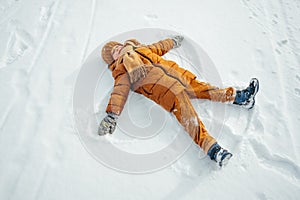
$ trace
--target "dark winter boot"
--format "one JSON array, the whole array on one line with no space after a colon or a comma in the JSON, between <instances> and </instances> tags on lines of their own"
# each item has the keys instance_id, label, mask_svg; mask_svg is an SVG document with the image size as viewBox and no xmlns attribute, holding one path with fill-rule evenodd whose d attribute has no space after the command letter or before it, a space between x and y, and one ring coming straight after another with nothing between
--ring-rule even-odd
<instances>
[{"instance_id":1,"label":"dark winter boot","mask_svg":"<svg viewBox=\"0 0 300 200\"><path fill-rule=\"evenodd\" d=\"M229 160L232 156L232 154L226 150L221 147L218 143L214 143L210 148L207 154L211 159L212 160L216 161L220 167L225 166L228 162Z\"/></svg>"},{"instance_id":2,"label":"dark winter boot","mask_svg":"<svg viewBox=\"0 0 300 200\"><path fill-rule=\"evenodd\" d=\"M253 107L255 103L255 96L259 89L259 83L258 79L254 78L252 78L249 85L246 89L242 90L237 90L236 92L236 96L234 101L233 104L236 104L244 107L249 109L253 108Z\"/></svg>"}]
</instances>

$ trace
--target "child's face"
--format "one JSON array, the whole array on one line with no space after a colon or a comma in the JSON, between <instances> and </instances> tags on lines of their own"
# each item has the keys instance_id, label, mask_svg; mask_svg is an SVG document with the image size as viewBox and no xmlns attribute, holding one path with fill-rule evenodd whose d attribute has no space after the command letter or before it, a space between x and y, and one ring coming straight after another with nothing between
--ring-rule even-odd
<instances>
[{"instance_id":1,"label":"child's face","mask_svg":"<svg viewBox=\"0 0 300 200\"><path fill-rule=\"evenodd\" d=\"M124 46L122 45L116 45L112 50L112 55L114 60L117 60L119 58L121 50L122 50Z\"/></svg>"}]
</instances>

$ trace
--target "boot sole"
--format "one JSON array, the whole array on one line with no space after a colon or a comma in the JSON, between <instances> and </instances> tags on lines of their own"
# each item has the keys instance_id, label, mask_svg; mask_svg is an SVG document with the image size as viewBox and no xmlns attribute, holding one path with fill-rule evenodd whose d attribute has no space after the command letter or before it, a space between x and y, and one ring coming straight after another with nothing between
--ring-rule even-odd
<instances>
[{"instance_id":1,"label":"boot sole","mask_svg":"<svg viewBox=\"0 0 300 200\"><path fill-rule=\"evenodd\" d=\"M255 90L251 97L249 98L251 99L246 102L249 104L245 104L245 107L249 109L249 110L253 108L255 104L255 97L257 93L259 90L259 83L258 79L254 78L252 78L250 82L250 85L253 81L254 82Z\"/></svg>"},{"instance_id":2,"label":"boot sole","mask_svg":"<svg viewBox=\"0 0 300 200\"><path fill-rule=\"evenodd\" d=\"M230 153L225 154L222 158L220 163L219 161L219 166L222 167L226 166L228 163L230 159L233 155Z\"/></svg>"}]
</instances>

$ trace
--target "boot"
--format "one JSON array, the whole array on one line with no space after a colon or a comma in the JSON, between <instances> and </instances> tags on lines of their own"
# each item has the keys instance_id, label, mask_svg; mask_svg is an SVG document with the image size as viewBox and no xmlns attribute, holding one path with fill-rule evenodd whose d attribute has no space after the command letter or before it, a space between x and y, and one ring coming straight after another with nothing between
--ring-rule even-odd
<instances>
[{"instance_id":1,"label":"boot","mask_svg":"<svg viewBox=\"0 0 300 200\"><path fill-rule=\"evenodd\" d=\"M224 149L217 143L214 143L210 148L207 154L211 159L212 160L213 160L221 167L226 165L231 157L232 157L232 155L228 150Z\"/></svg>"},{"instance_id":2,"label":"boot","mask_svg":"<svg viewBox=\"0 0 300 200\"><path fill-rule=\"evenodd\" d=\"M259 83L258 79L254 78L251 78L249 86L245 89L241 90L237 90L236 92L236 96L234 101L233 104L239 105L249 109L253 108L253 107L255 103L255 96L257 93L259 89Z\"/></svg>"}]
</instances>

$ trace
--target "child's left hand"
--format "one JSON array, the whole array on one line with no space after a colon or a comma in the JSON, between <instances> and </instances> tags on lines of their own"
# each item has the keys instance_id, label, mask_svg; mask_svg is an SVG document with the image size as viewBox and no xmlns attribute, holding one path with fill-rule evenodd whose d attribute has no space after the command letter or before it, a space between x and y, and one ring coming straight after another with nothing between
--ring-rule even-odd
<instances>
[{"instance_id":1,"label":"child's left hand","mask_svg":"<svg viewBox=\"0 0 300 200\"><path fill-rule=\"evenodd\" d=\"M181 46L181 44L184 39L184 37L180 35L176 35L178 36L173 36L172 39L174 42L174 47L172 48L177 48Z\"/></svg>"}]
</instances>

